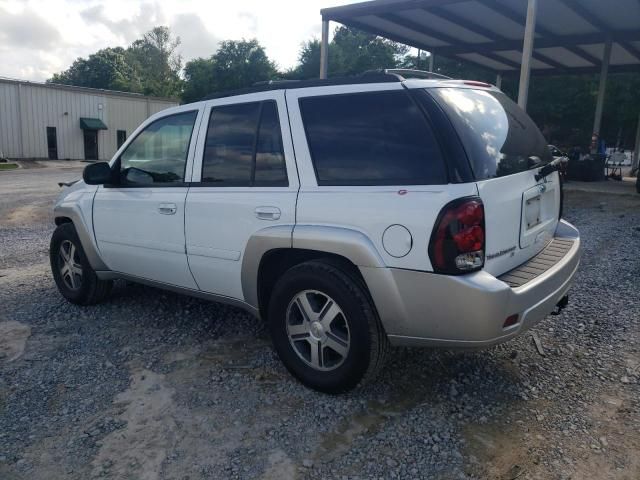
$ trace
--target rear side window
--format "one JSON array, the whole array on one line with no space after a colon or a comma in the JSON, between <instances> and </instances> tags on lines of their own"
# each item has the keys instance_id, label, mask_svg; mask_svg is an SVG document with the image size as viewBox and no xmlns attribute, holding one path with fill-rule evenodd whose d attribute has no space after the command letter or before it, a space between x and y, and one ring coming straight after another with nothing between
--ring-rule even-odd
<instances>
[{"instance_id":1,"label":"rear side window","mask_svg":"<svg viewBox=\"0 0 640 480\"><path fill-rule=\"evenodd\" d=\"M205 144L201 182L206 183L214 183L220 186L288 186L277 107L275 101L265 101L221 106L212 108L210 116Z\"/></svg>"},{"instance_id":2,"label":"rear side window","mask_svg":"<svg viewBox=\"0 0 640 480\"><path fill-rule=\"evenodd\" d=\"M254 185L258 186L263 185L269 185L286 183L287 179L283 150L282 139L277 108L275 102L265 102L262 107L261 118L259 127L255 158L255 172Z\"/></svg>"},{"instance_id":3,"label":"rear side window","mask_svg":"<svg viewBox=\"0 0 640 480\"><path fill-rule=\"evenodd\" d=\"M516 104L501 92L449 87L428 89L428 91L447 113L460 137L471 163L476 180L481 180L509 175L545 165L552 160L551 153L543 136L531 118Z\"/></svg>"},{"instance_id":4,"label":"rear side window","mask_svg":"<svg viewBox=\"0 0 640 480\"><path fill-rule=\"evenodd\" d=\"M318 185L412 185L445 184L447 179L444 161L434 134L421 110L404 91L392 91L309 97L300 99L300 106L308 143L317 178Z\"/></svg>"}]
</instances>

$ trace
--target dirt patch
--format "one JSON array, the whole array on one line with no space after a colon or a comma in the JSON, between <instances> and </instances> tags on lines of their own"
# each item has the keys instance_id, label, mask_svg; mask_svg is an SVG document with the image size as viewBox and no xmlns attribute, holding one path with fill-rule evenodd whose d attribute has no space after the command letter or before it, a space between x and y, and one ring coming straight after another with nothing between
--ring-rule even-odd
<instances>
[{"instance_id":1,"label":"dirt patch","mask_svg":"<svg viewBox=\"0 0 640 480\"><path fill-rule=\"evenodd\" d=\"M470 425L465 428L464 435L467 445L467 451L483 472L482 478L497 480L513 480L519 478L545 478L545 475L540 473L541 446L546 440L540 431L534 430L530 424L515 425L495 424Z\"/></svg>"},{"instance_id":2,"label":"dirt patch","mask_svg":"<svg viewBox=\"0 0 640 480\"><path fill-rule=\"evenodd\" d=\"M262 476L262 480L272 480L291 479L295 479L297 471L296 465L290 457L282 450L276 450L268 456L268 467Z\"/></svg>"},{"instance_id":3,"label":"dirt patch","mask_svg":"<svg viewBox=\"0 0 640 480\"><path fill-rule=\"evenodd\" d=\"M578 450L574 448L574 455L580 459L575 468L575 478L598 480L602 479L623 480L637 480L640 476L640 436L637 429L638 425L634 425L632 415L633 410L630 399L620 392L603 396L599 402L591 407L589 412L594 424L590 452L585 449Z\"/></svg>"},{"instance_id":4,"label":"dirt patch","mask_svg":"<svg viewBox=\"0 0 640 480\"><path fill-rule=\"evenodd\" d=\"M587 408L589 429L575 431L567 435L555 429L545 428L542 417L536 421L524 419L513 421L513 417L506 424L468 425L464 431L468 454L475 464L468 472L492 480L541 479L553 478L553 472L563 471L563 478L586 480L637 480L640 476L640 437L633 421L633 410L630 400L620 391L612 391L607 395L603 396ZM553 411L552 405L537 405L539 411Z\"/></svg>"},{"instance_id":5,"label":"dirt patch","mask_svg":"<svg viewBox=\"0 0 640 480\"><path fill-rule=\"evenodd\" d=\"M47 221L51 214L51 204L42 202L42 203L25 205L17 207L8 212L4 223L9 226L19 226L27 224L34 224L41 222Z\"/></svg>"},{"instance_id":6,"label":"dirt patch","mask_svg":"<svg viewBox=\"0 0 640 480\"><path fill-rule=\"evenodd\" d=\"M31 329L29 326L16 321L7 321L5 322L0 322L0 361L11 362L19 358L24 352L27 340L31 334Z\"/></svg>"},{"instance_id":7,"label":"dirt patch","mask_svg":"<svg viewBox=\"0 0 640 480\"><path fill-rule=\"evenodd\" d=\"M132 372L130 388L116 397L114 403L125 408L119 419L128 423L124 428L113 432L103 439L102 447L92 463L94 477L107 473L114 478L137 478L143 480L152 480L160 478L162 465L166 458L168 448L173 444L176 428L176 424L172 417L174 390L165 383L164 376L145 369Z\"/></svg>"}]
</instances>

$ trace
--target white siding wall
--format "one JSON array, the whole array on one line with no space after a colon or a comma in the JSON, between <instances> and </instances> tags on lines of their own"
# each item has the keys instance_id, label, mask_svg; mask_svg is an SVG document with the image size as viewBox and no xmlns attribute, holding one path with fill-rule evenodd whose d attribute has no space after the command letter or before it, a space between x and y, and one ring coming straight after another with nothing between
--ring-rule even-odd
<instances>
[{"instance_id":1,"label":"white siding wall","mask_svg":"<svg viewBox=\"0 0 640 480\"><path fill-rule=\"evenodd\" d=\"M18 88L18 84L0 83L0 151L5 157L16 158L21 156L19 121Z\"/></svg>"},{"instance_id":2,"label":"white siding wall","mask_svg":"<svg viewBox=\"0 0 640 480\"><path fill-rule=\"evenodd\" d=\"M99 118L107 125L108 130L99 130L98 135L99 159L109 160L117 150L117 130L125 130L128 136L150 115L178 103L143 97L107 95L99 90L93 91L64 89L35 84L0 81L0 151L10 158L48 158L46 127L56 127L58 152L58 159L84 159L84 147L83 132L80 128L80 117Z\"/></svg>"}]
</instances>

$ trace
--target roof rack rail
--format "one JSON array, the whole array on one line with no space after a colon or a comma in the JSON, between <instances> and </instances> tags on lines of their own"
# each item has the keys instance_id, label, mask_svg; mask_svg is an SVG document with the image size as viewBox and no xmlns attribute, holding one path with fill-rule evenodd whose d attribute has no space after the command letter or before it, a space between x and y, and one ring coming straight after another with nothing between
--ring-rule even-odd
<instances>
[{"instance_id":1,"label":"roof rack rail","mask_svg":"<svg viewBox=\"0 0 640 480\"><path fill-rule=\"evenodd\" d=\"M430 79L450 79L452 78L441 74L421 70L413 69L385 69L382 71L386 74L394 75L398 76L401 80L405 80L409 78Z\"/></svg>"},{"instance_id":2,"label":"roof rack rail","mask_svg":"<svg viewBox=\"0 0 640 480\"><path fill-rule=\"evenodd\" d=\"M284 85L284 84L300 82L302 80L294 79L279 79L273 80L262 81L259 81L252 84L253 87L267 86L276 85Z\"/></svg>"},{"instance_id":3,"label":"roof rack rail","mask_svg":"<svg viewBox=\"0 0 640 480\"><path fill-rule=\"evenodd\" d=\"M204 97L200 100L208 100L258 92L285 89L295 89L308 87L357 84L397 82L401 82L402 78L394 74L389 74L383 70L370 70L357 75L338 77L333 77L326 79L292 80L274 80L259 82L251 87L228 91L218 92L212 94Z\"/></svg>"}]
</instances>

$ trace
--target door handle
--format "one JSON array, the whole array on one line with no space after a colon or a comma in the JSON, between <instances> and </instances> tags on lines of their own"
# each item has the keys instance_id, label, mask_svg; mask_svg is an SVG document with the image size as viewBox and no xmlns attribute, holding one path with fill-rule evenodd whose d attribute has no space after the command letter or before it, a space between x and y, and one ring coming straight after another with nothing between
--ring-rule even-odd
<instances>
[{"instance_id":1,"label":"door handle","mask_svg":"<svg viewBox=\"0 0 640 480\"><path fill-rule=\"evenodd\" d=\"M281 211L278 207L261 206L263 207L258 207L254 210L256 218L263 220L268 220L272 221L280 219L281 215Z\"/></svg>"},{"instance_id":2,"label":"door handle","mask_svg":"<svg viewBox=\"0 0 640 480\"><path fill-rule=\"evenodd\" d=\"M177 212L177 208L176 204L172 203L163 203L159 204L158 209L159 213L166 215L173 215Z\"/></svg>"}]
</instances>

